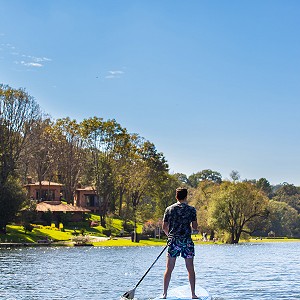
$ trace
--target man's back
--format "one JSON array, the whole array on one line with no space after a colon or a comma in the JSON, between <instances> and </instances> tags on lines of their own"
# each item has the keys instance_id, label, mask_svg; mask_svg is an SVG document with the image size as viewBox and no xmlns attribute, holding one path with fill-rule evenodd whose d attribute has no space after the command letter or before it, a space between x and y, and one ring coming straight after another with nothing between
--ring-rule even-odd
<instances>
[{"instance_id":1,"label":"man's back","mask_svg":"<svg viewBox=\"0 0 300 300\"><path fill-rule=\"evenodd\" d=\"M180 203L178 202L166 208L163 221L168 222L169 226L169 237L178 237L187 238L191 236L191 222L195 221L196 219L196 211L194 207L190 206L185 202Z\"/></svg>"}]
</instances>

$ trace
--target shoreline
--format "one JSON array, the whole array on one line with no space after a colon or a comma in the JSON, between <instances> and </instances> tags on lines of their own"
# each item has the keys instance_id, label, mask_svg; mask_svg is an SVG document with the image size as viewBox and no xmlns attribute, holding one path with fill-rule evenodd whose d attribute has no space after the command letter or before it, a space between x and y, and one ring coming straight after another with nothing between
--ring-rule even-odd
<instances>
[{"instance_id":1,"label":"shoreline","mask_svg":"<svg viewBox=\"0 0 300 300\"><path fill-rule=\"evenodd\" d=\"M6 248L29 247L79 247L77 246L86 247L145 247L166 246L166 240L157 241L149 240L141 240L138 242L133 242L129 239L123 238L111 238L104 239L104 238L96 241L92 241L86 244L77 244L71 241L60 241L43 243L21 242L16 243L10 242L0 243L0 248ZM237 245L253 244L262 243L281 243L300 242L300 239L292 238L252 238L249 240L244 240L240 241ZM205 241L194 240L195 245L231 245L220 242Z\"/></svg>"}]
</instances>

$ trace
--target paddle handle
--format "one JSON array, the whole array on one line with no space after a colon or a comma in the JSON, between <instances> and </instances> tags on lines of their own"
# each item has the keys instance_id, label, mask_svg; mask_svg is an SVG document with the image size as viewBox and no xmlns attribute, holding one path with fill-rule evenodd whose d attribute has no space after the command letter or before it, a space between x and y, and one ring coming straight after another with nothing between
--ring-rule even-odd
<instances>
[{"instance_id":1,"label":"paddle handle","mask_svg":"<svg viewBox=\"0 0 300 300\"><path fill-rule=\"evenodd\" d=\"M157 261L166 249L167 249L168 245L166 245L160 253L156 259L149 268L143 276L136 285L134 289L136 289L148 273L153 266Z\"/></svg>"}]
</instances>

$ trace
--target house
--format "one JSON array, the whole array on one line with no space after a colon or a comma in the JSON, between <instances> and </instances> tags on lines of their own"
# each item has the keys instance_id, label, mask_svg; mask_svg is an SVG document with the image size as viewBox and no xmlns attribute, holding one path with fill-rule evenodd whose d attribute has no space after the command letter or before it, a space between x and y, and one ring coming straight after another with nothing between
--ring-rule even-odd
<instances>
[{"instance_id":1,"label":"house","mask_svg":"<svg viewBox=\"0 0 300 300\"><path fill-rule=\"evenodd\" d=\"M43 202L47 201L50 206L50 202L60 202L64 193L64 185L59 183L49 181L33 182L31 177L27 177L28 183L24 186L27 190L28 198L34 200L38 200L38 202ZM72 207L77 207L86 208L90 211L95 212L99 212L99 201L100 197L98 196L94 187L90 186L82 188L81 187L76 189L74 197L74 206ZM55 204L52 205L57 205L57 203Z\"/></svg>"},{"instance_id":2,"label":"house","mask_svg":"<svg viewBox=\"0 0 300 300\"><path fill-rule=\"evenodd\" d=\"M45 200L52 201L59 201L61 200L61 196L63 192L63 186L62 184L49 181L45 181L37 182L33 183L31 177L27 177L28 182L24 187L26 188L28 195L29 198L34 200L45 201Z\"/></svg>"},{"instance_id":3,"label":"house","mask_svg":"<svg viewBox=\"0 0 300 300\"><path fill-rule=\"evenodd\" d=\"M92 211L94 212L98 212L99 210L99 197L96 192L95 188L91 186L87 186L89 187L82 188L78 188L75 193L74 204L75 206L79 206L87 208Z\"/></svg>"},{"instance_id":4,"label":"house","mask_svg":"<svg viewBox=\"0 0 300 300\"><path fill-rule=\"evenodd\" d=\"M76 222L84 220L84 214L90 212L90 210L85 208L63 203L60 201L44 201L37 203L36 210L38 214L38 219L43 219L43 214L50 212L52 213L52 220L58 223L62 221L62 214L66 214L69 221L74 222Z\"/></svg>"},{"instance_id":5,"label":"house","mask_svg":"<svg viewBox=\"0 0 300 300\"><path fill-rule=\"evenodd\" d=\"M24 187L27 191L28 198L33 200L37 200L36 210L38 215L38 220L43 220L50 211L51 215L51 220L59 224L63 219L75 222L84 220L84 215L92 211L87 208L76 205L65 204L61 200L64 190L64 185L59 183L49 181L33 182L31 177L28 177L28 183Z\"/></svg>"}]
</instances>

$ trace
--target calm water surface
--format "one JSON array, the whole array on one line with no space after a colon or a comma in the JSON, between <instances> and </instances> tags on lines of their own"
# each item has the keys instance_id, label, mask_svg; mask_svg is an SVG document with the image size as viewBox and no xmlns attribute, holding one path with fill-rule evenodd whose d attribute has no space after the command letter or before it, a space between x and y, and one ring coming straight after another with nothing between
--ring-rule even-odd
<instances>
[{"instance_id":1,"label":"calm water surface","mask_svg":"<svg viewBox=\"0 0 300 300\"><path fill-rule=\"evenodd\" d=\"M107 248L95 247L51 248L41 247L39 248L24 248L0 249L0 299L6 300L23 299L29 300L34 299L63 299L86 300L118 299L127 291L132 289L161 251L162 247L141 247ZM299 262L300 250L300 243L285 243L248 244L234 245L202 245L196 246L196 252L195 263L197 275L197 281L210 292L214 300L249 299L256 299L260 300L269 299L300 299L300 266ZM151 270L136 291L135 295L138 300L147 300L155 297L161 293L162 283L162 276L165 266L165 259L164 254ZM187 276L184 264L184 260L179 258L171 280L170 288L187 283Z\"/></svg>"}]
</instances>

